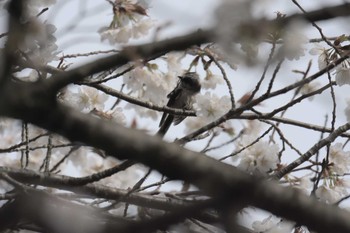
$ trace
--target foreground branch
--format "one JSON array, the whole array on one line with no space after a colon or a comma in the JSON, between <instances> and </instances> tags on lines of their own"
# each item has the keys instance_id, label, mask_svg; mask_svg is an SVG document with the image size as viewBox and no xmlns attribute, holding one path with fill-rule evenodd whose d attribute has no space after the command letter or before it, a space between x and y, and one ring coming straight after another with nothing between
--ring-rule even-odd
<instances>
[{"instance_id":1,"label":"foreground branch","mask_svg":"<svg viewBox=\"0 0 350 233\"><path fill-rule=\"evenodd\" d=\"M210 195L225 200L236 200L259 207L307 226L320 232L328 232L336 229L340 232L350 232L350 223L346 220L350 217L348 213L333 206L326 205L304 195L293 189L280 187L276 183L252 177L240 171L233 167L201 154L187 150L176 145L164 142L159 137L146 135L136 130L125 128L78 112L58 104L56 107L45 108L41 109L41 114L45 114L46 118L37 118L32 116L37 115L36 109L11 116L21 118L53 132L59 133L72 141L79 141L91 146L105 150L108 154L115 155L119 159L129 159L143 163L159 171L170 178L184 180L195 185Z\"/></svg>"}]
</instances>

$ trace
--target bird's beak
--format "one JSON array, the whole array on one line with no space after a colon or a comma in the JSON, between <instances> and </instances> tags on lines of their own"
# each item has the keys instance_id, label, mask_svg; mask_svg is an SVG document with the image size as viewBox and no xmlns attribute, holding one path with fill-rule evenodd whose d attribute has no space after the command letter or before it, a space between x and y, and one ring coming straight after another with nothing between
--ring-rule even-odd
<instances>
[{"instance_id":1,"label":"bird's beak","mask_svg":"<svg viewBox=\"0 0 350 233\"><path fill-rule=\"evenodd\" d=\"M183 78L182 76L178 76L178 77L181 81Z\"/></svg>"}]
</instances>

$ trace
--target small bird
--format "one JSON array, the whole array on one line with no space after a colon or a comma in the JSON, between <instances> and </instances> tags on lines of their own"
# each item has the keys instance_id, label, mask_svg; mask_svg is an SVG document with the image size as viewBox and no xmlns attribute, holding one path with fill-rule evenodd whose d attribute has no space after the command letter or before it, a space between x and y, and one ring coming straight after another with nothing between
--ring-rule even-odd
<instances>
[{"instance_id":1,"label":"small bird","mask_svg":"<svg viewBox=\"0 0 350 233\"><path fill-rule=\"evenodd\" d=\"M187 72L182 76L178 76L179 80L174 90L167 95L168 100L167 106L173 108L177 108L187 110L191 110L193 103L193 98L196 94L200 92L201 87L198 74L194 72ZM157 134L163 136L168 130L171 124L177 125L183 121L187 116L172 115L164 112L159 125L160 128Z\"/></svg>"}]
</instances>

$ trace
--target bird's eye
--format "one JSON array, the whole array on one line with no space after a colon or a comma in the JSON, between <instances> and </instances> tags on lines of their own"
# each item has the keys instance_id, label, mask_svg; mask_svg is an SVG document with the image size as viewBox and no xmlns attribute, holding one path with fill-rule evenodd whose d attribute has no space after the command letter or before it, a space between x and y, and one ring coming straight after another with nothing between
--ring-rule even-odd
<instances>
[{"instance_id":1,"label":"bird's eye","mask_svg":"<svg viewBox=\"0 0 350 233\"><path fill-rule=\"evenodd\" d=\"M192 84L194 80L192 78L188 77L184 77L182 80L183 82L188 84Z\"/></svg>"}]
</instances>

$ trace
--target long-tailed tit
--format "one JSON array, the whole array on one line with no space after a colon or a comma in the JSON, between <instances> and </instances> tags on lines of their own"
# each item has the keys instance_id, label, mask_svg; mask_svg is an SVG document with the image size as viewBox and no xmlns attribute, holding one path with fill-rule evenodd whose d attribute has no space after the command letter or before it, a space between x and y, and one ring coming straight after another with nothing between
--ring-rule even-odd
<instances>
[{"instance_id":1,"label":"long-tailed tit","mask_svg":"<svg viewBox=\"0 0 350 233\"><path fill-rule=\"evenodd\" d=\"M173 108L177 108L187 110L192 110L193 98L196 94L200 92L201 87L198 74L194 72L187 72L182 76L178 76L179 80L174 90L167 95L168 100L167 106ZM184 116L175 115L164 113L159 124L160 128L157 134L163 136L168 130L171 124L173 123L176 125L182 122L186 117Z\"/></svg>"}]
</instances>

